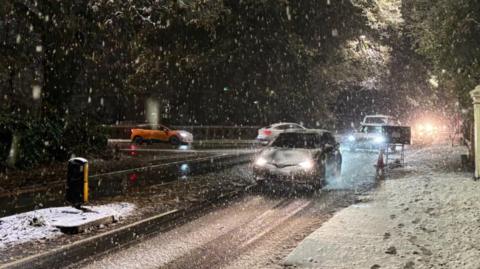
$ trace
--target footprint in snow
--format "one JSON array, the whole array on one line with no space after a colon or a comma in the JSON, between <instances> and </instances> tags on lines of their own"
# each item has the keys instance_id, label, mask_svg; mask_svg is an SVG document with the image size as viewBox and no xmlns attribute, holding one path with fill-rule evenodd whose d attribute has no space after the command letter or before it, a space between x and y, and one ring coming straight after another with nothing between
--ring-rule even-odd
<instances>
[{"instance_id":1,"label":"footprint in snow","mask_svg":"<svg viewBox=\"0 0 480 269\"><path fill-rule=\"evenodd\" d=\"M393 255L397 254L396 248L393 246L389 247L385 252L386 254L390 254Z\"/></svg>"},{"instance_id":2,"label":"footprint in snow","mask_svg":"<svg viewBox=\"0 0 480 269\"><path fill-rule=\"evenodd\" d=\"M384 240L386 240L390 238L391 236L392 235L388 232L386 232L383 237Z\"/></svg>"},{"instance_id":3,"label":"footprint in snow","mask_svg":"<svg viewBox=\"0 0 480 269\"><path fill-rule=\"evenodd\" d=\"M413 269L415 264L413 261L409 261L405 264L404 269Z\"/></svg>"}]
</instances>

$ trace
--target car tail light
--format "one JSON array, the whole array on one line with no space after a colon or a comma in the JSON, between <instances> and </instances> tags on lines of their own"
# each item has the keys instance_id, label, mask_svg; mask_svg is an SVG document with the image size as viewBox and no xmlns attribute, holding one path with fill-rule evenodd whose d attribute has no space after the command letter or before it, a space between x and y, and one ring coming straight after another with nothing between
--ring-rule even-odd
<instances>
[{"instance_id":1,"label":"car tail light","mask_svg":"<svg viewBox=\"0 0 480 269\"><path fill-rule=\"evenodd\" d=\"M263 130L263 134L267 136L270 136L272 134L271 130L265 129L267 130Z\"/></svg>"},{"instance_id":2,"label":"car tail light","mask_svg":"<svg viewBox=\"0 0 480 269\"><path fill-rule=\"evenodd\" d=\"M135 173L131 174L130 173L129 178L130 182L133 183L137 181L138 179L138 175Z\"/></svg>"},{"instance_id":3,"label":"car tail light","mask_svg":"<svg viewBox=\"0 0 480 269\"><path fill-rule=\"evenodd\" d=\"M137 147L134 145L130 145L130 155L133 156L137 155L137 150L136 152Z\"/></svg>"}]
</instances>

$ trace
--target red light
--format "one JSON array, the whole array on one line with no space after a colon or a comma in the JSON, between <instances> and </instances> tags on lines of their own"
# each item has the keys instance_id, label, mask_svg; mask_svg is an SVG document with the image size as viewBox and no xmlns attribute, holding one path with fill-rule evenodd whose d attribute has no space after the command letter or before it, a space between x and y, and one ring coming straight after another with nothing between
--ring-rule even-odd
<instances>
[{"instance_id":1,"label":"red light","mask_svg":"<svg viewBox=\"0 0 480 269\"><path fill-rule=\"evenodd\" d=\"M272 134L271 130L263 130L263 134L267 136L270 136Z\"/></svg>"},{"instance_id":2,"label":"red light","mask_svg":"<svg viewBox=\"0 0 480 269\"><path fill-rule=\"evenodd\" d=\"M131 174L129 176L130 183L131 182L133 183L137 181L138 177L139 176L135 173Z\"/></svg>"},{"instance_id":3,"label":"red light","mask_svg":"<svg viewBox=\"0 0 480 269\"><path fill-rule=\"evenodd\" d=\"M136 149L138 148L134 145L130 145L130 155L133 156L137 155Z\"/></svg>"}]
</instances>

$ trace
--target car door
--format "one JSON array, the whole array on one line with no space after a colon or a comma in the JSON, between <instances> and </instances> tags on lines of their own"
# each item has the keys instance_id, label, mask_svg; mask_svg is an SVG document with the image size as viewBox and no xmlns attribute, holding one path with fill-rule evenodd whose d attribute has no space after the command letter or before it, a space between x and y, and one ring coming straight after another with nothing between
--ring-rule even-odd
<instances>
[{"instance_id":1,"label":"car door","mask_svg":"<svg viewBox=\"0 0 480 269\"><path fill-rule=\"evenodd\" d=\"M273 137L276 137L281 133L288 129L289 129L289 124L281 124L276 126L275 125L272 129L271 128Z\"/></svg>"},{"instance_id":2,"label":"car door","mask_svg":"<svg viewBox=\"0 0 480 269\"><path fill-rule=\"evenodd\" d=\"M169 141L169 134L168 136L169 129L166 127L162 125L157 125L157 126L154 132L154 139L160 141L165 142Z\"/></svg>"},{"instance_id":3,"label":"car door","mask_svg":"<svg viewBox=\"0 0 480 269\"><path fill-rule=\"evenodd\" d=\"M367 136L369 140L371 140L383 134L383 127L381 126L367 126Z\"/></svg>"},{"instance_id":4,"label":"car door","mask_svg":"<svg viewBox=\"0 0 480 269\"><path fill-rule=\"evenodd\" d=\"M141 137L144 140L151 140L152 134L152 126L150 125L139 125L137 129L136 128L137 132L136 135Z\"/></svg>"},{"instance_id":5,"label":"car door","mask_svg":"<svg viewBox=\"0 0 480 269\"><path fill-rule=\"evenodd\" d=\"M330 132L325 132L321 135L320 140L320 144L322 145L323 149L324 158L327 160L328 164L336 164L341 163L341 155L339 150L339 146L334 137Z\"/></svg>"}]
</instances>

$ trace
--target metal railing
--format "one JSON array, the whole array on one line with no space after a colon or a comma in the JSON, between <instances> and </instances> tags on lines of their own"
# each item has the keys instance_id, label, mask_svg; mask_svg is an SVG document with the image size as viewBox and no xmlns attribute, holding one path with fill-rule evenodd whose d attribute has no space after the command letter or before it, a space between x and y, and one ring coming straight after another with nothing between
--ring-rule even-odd
<instances>
[{"instance_id":1,"label":"metal railing","mask_svg":"<svg viewBox=\"0 0 480 269\"><path fill-rule=\"evenodd\" d=\"M262 127L258 126L228 126L214 125L210 126L186 125L181 126L171 126L172 129L179 130L184 130L189 132L193 134L195 140L211 140L220 139L243 140L250 140L254 139L257 135L257 131ZM104 126L107 134L110 139L130 139L130 130L137 127L137 125L133 125Z\"/></svg>"}]
</instances>

